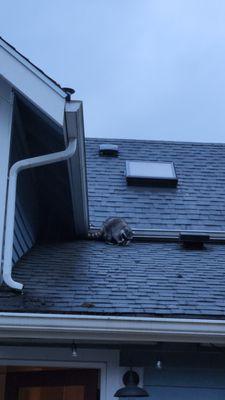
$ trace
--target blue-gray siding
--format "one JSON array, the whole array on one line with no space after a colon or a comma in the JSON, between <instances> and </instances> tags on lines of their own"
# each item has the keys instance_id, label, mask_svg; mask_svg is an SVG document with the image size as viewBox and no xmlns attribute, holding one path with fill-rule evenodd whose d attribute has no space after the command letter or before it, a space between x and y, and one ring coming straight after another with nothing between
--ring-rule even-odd
<instances>
[{"instance_id":1,"label":"blue-gray siding","mask_svg":"<svg viewBox=\"0 0 225 400\"><path fill-rule=\"evenodd\" d=\"M224 400L225 396L225 369L206 368L208 369L200 368L194 368L194 359L192 368L185 368L185 366L181 368L167 368L165 365L161 371L154 368L145 368L144 377L144 385L152 400L203 400ZM196 353L196 358L199 356Z\"/></svg>"},{"instance_id":2,"label":"blue-gray siding","mask_svg":"<svg viewBox=\"0 0 225 400\"><path fill-rule=\"evenodd\" d=\"M28 170L19 174L18 178L16 203L15 218L14 232L13 255L13 264L15 264L34 244L37 232L38 224L37 212L38 212L35 190L35 182L32 171ZM28 150L26 147L25 135L18 111L15 111L13 126L13 137L11 149L11 156L10 165L21 159L28 157Z\"/></svg>"},{"instance_id":3,"label":"blue-gray siding","mask_svg":"<svg viewBox=\"0 0 225 400\"><path fill-rule=\"evenodd\" d=\"M13 263L17 262L22 256L24 254L32 247L35 241L35 227L32 223L28 218L27 214L27 210L25 206L21 206L20 201L20 196L17 197L16 206L15 220L14 233L13 256ZM29 203L28 206L29 208Z\"/></svg>"}]
</instances>

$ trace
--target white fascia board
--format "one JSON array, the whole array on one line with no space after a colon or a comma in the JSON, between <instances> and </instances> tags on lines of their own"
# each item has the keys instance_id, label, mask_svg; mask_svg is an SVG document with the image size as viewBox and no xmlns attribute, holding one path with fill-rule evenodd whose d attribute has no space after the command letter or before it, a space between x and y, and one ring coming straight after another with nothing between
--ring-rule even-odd
<instances>
[{"instance_id":1,"label":"white fascia board","mask_svg":"<svg viewBox=\"0 0 225 400\"><path fill-rule=\"evenodd\" d=\"M0 194L1 192L0 201L0 260L2 260L3 254L4 232L5 222L6 202L7 196L8 174L8 169L10 154L11 131L12 129L13 107L13 101L14 97L12 93L11 87L4 81L0 78ZM0 284L2 281L2 273L1 275L2 266L0 262Z\"/></svg>"},{"instance_id":2,"label":"white fascia board","mask_svg":"<svg viewBox=\"0 0 225 400\"><path fill-rule=\"evenodd\" d=\"M39 108L60 126L63 126L65 102L66 98L66 93L33 65L0 39L0 74L10 85L27 98L35 105Z\"/></svg>"},{"instance_id":3,"label":"white fascia board","mask_svg":"<svg viewBox=\"0 0 225 400\"><path fill-rule=\"evenodd\" d=\"M225 321L219 320L193 319L163 318L126 317L108 316L94 316L57 314L7 313L2 312L0 315L0 338L53 339L70 339L82 342L95 343L139 343L146 344L153 341L174 342L180 342L225 343Z\"/></svg>"},{"instance_id":4,"label":"white fascia board","mask_svg":"<svg viewBox=\"0 0 225 400\"><path fill-rule=\"evenodd\" d=\"M71 137L75 137L77 140L77 151L73 158L68 161L70 181L72 198L75 227L75 232L78 237L87 237L89 224L87 184L86 170L85 149L85 141L83 117L83 111L82 102L77 100L78 101L72 101L66 102L65 111L66 142Z\"/></svg>"}]
</instances>

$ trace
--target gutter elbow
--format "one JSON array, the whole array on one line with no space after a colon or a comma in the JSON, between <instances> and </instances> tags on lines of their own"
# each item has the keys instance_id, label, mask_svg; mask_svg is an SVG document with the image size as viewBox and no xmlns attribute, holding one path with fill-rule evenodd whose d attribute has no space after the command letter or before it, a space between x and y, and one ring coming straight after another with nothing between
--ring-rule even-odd
<instances>
[{"instance_id":1,"label":"gutter elbow","mask_svg":"<svg viewBox=\"0 0 225 400\"><path fill-rule=\"evenodd\" d=\"M21 283L17 282L12 278L11 274L3 271L3 280L7 286L8 286L13 289L18 291L22 291L23 287L23 285Z\"/></svg>"}]
</instances>

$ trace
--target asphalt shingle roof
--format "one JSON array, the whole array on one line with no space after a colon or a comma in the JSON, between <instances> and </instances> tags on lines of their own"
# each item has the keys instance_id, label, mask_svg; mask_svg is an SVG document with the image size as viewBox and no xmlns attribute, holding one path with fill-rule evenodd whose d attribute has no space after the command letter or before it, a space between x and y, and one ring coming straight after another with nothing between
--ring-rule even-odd
<instances>
[{"instance_id":1,"label":"asphalt shingle roof","mask_svg":"<svg viewBox=\"0 0 225 400\"><path fill-rule=\"evenodd\" d=\"M206 250L185 250L177 243L133 243L125 247L116 246L94 241L79 241L53 245L37 246L21 260L14 270L14 278L24 283L24 295L14 293L9 288L3 287L0 292L0 311L47 312L105 314L140 315L212 317L225 318L225 245L208 244Z\"/></svg>"},{"instance_id":2,"label":"asphalt shingle roof","mask_svg":"<svg viewBox=\"0 0 225 400\"><path fill-rule=\"evenodd\" d=\"M128 247L110 246L102 242L81 240L69 243L35 246L14 268L14 278L25 285L24 294L18 294L3 286L0 292L0 311L36 312L127 315L225 318L225 245L215 244L208 244L205 250L185 250L177 243L154 242L150 243L132 242ZM90 222L97 227L109 216L119 216L125 218L133 228L138 228L225 230L225 144L209 144L120 140L88 139L86 149L89 198ZM167 188L127 186L124 173L126 160L173 161L179 181L177 188ZM99 144L108 141L119 145L119 157L100 157L98 152Z\"/></svg>"},{"instance_id":3,"label":"asphalt shingle roof","mask_svg":"<svg viewBox=\"0 0 225 400\"><path fill-rule=\"evenodd\" d=\"M99 227L108 216L119 216L124 218L131 224L132 228L141 229L174 229L183 230L187 229L206 230L225 230L225 144L210 144L134 140L114 139L107 140L103 139L87 139L86 145L90 215L90 222L95 226ZM125 176L125 160L174 162L175 167L179 182L177 188L170 188L127 186ZM107 142L118 144L119 148L119 157L100 157L98 152L99 144Z\"/></svg>"}]
</instances>

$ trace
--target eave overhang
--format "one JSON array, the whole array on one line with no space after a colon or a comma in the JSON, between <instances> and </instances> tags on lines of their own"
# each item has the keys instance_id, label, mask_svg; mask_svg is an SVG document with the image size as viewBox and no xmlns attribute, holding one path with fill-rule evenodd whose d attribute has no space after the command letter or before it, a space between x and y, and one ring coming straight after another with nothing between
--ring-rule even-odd
<instances>
[{"instance_id":1,"label":"eave overhang","mask_svg":"<svg viewBox=\"0 0 225 400\"><path fill-rule=\"evenodd\" d=\"M28 339L58 339L62 340L67 339L75 340L76 342L101 343L137 343L146 344L155 341L170 342L225 343L225 321L221 320L193 319L129 317L106 316L67 315L61 314L46 314L0 313L0 338L17 339L21 338Z\"/></svg>"},{"instance_id":2,"label":"eave overhang","mask_svg":"<svg viewBox=\"0 0 225 400\"><path fill-rule=\"evenodd\" d=\"M49 117L59 125L63 127L65 103L67 95L59 85L58 85L11 46L0 37L0 77L3 77L15 90L23 95Z\"/></svg>"},{"instance_id":3,"label":"eave overhang","mask_svg":"<svg viewBox=\"0 0 225 400\"><path fill-rule=\"evenodd\" d=\"M84 141L84 132L82 104L80 101L72 102L66 92L53 80L0 37L0 80L2 77L2 82L11 88L11 93L15 93L17 97L20 96L38 113L40 118L46 118L47 123L55 130L64 135L64 142L66 148L71 137L76 137L79 142L76 154L68 164L68 172L70 184L71 200L73 211L73 215L71 215L71 221L74 225L74 229L76 236L83 237L87 237L88 227L88 217L87 194Z\"/></svg>"}]
</instances>

